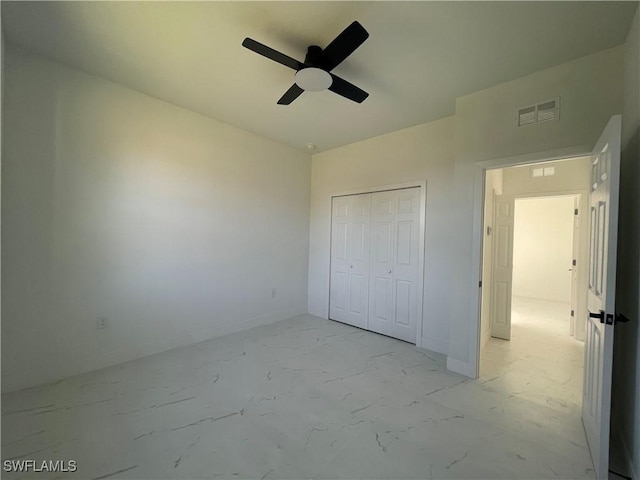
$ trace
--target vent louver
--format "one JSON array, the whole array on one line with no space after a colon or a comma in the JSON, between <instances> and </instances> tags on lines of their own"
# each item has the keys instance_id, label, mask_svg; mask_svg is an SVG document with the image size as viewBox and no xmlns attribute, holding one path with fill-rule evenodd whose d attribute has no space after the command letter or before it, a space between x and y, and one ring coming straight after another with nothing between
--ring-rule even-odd
<instances>
[{"instance_id":1,"label":"vent louver","mask_svg":"<svg viewBox=\"0 0 640 480\"><path fill-rule=\"evenodd\" d=\"M558 118L559 111L558 102L557 100L553 100L537 105L537 118L538 122L546 121L550 120L554 120Z\"/></svg>"},{"instance_id":2,"label":"vent louver","mask_svg":"<svg viewBox=\"0 0 640 480\"><path fill-rule=\"evenodd\" d=\"M527 107L523 108L518 111L518 126L521 126L536 123L536 110L535 105L531 107Z\"/></svg>"},{"instance_id":3,"label":"vent louver","mask_svg":"<svg viewBox=\"0 0 640 480\"><path fill-rule=\"evenodd\" d=\"M559 119L559 97L536 105L519 108L517 116L517 123L519 127L527 125Z\"/></svg>"},{"instance_id":4,"label":"vent louver","mask_svg":"<svg viewBox=\"0 0 640 480\"><path fill-rule=\"evenodd\" d=\"M531 176L534 178L553 176L555 175L555 166L535 166L531 168Z\"/></svg>"}]
</instances>

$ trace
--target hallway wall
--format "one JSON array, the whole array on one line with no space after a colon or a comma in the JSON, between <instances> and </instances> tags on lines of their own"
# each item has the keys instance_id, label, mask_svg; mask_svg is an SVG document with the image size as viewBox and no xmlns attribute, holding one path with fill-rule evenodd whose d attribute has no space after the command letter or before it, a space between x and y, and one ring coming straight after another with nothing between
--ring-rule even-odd
<instances>
[{"instance_id":1,"label":"hallway wall","mask_svg":"<svg viewBox=\"0 0 640 480\"><path fill-rule=\"evenodd\" d=\"M570 196L561 197L531 198L516 199L515 210L513 260L513 296L567 303L571 302L571 274L569 270L573 252L573 222L574 198Z\"/></svg>"}]
</instances>

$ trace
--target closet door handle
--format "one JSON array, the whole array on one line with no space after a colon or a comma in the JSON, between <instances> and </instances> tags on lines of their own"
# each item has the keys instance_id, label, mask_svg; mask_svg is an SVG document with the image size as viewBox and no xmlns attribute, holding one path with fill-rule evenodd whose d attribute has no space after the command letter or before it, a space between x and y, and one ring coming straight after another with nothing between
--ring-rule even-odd
<instances>
[{"instance_id":1,"label":"closet door handle","mask_svg":"<svg viewBox=\"0 0 640 480\"><path fill-rule=\"evenodd\" d=\"M390 268L388 272L390 275L392 272L392 271Z\"/></svg>"}]
</instances>

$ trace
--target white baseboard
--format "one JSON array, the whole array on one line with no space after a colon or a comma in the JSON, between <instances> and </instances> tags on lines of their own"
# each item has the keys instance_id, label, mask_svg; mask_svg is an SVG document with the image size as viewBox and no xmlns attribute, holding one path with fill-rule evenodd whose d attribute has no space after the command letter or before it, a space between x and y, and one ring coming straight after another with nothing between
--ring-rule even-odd
<instances>
[{"instance_id":1,"label":"white baseboard","mask_svg":"<svg viewBox=\"0 0 640 480\"><path fill-rule=\"evenodd\" d=\"M261 315L236 322L222 323L215 326L184 333L178 336L158 340L142 344L132 344L120 349L105 352L101 352L85 357L80 360L63 364L53 364L47 368L29 368L18 372L4 373L2 380L2 394L28 388L32 388L84 373L110 367L156 354L206 341L218 337L273 323L277 321L305 314L304 309L280 311Z\"/></svg>"},{"instance_id":2,"label":"white baseboard","mask_svg":"<svg viewBox=\"0 0 640 480\"><path fill-rule=\"evenodd\" d=\"M431 337L423 336L421 344L417 345L418 347L438 353L445 355L447 355L448 351L448 347L447 342L443 341L443 340Z\"/></svg>"},{"instance_id":3,"label":"white baseboard","mask_svg":"<svg viewBox=\"0 0 640 480\"><path fill-rule=\"evenodd\" d=\"M463 361L447 356L447 370L466 376L473 379L477 378L476 371L474 367L468 362Z\"/></svg>"}]
</instances>

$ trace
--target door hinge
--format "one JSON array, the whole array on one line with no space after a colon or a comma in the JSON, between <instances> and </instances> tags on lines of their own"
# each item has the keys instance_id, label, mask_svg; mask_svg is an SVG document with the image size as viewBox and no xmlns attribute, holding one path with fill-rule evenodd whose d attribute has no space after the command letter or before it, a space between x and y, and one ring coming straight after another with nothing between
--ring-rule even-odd
<instances>
[{"instance_id":1,"label":"door hinge","mask_svg":"<svg viewBox=\"0 0 640 480\"><path fill-rule=\"evenodd\" d=\"M579 209L574 209L574 215L576 215L576 217L579 213Z\"/></svg>"},{"instance_id":2,"label":"door hinge","mask_svg":"<svg viewBox=\"0 0 640 480\"><path fill-rule=\"evenodd\" d=\"M577 262L574 258L572 261L572 266L576 266L577 264Z\"/></svg>"},{"instance_id":3,"label":"door hinge","mask_svg":"<svg viewBox=\"0 0 640 480\"><path fill-rule=\"evenodd\" d=\"M482 281L479 281L479 288L482 288Z\"/></svg>"},{"instance_id":4,"label":"door hinge","mask_svg":"<svg viewBox=\"0 0 640 480\"><path fill-rule=\"evenodd\" d=\"M575 315L575 311L573 310L571 310L571 315L569 316L574 317Z\"/></svg>"}]
</instances>

